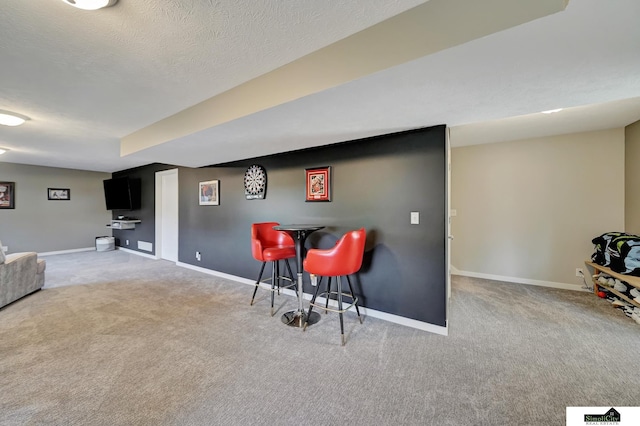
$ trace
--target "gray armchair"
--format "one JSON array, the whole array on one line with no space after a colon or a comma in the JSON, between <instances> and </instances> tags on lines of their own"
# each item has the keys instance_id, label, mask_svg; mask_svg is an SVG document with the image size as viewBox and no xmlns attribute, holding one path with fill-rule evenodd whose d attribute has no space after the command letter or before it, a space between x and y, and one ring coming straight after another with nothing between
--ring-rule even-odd
<instances>
[{"instance_id":1,"label":"gray armchair","mask_svg":"<svg viewBox=\"0 0 640 426\"><path fill-rule=\"evenodd\" d=\"M44 273L46 266L45 260L37 258L37 253L33 252L18 253L5 255L0 248L0 308L12 302L38 290L44 286Z\"/></svg>"}]
</instances>

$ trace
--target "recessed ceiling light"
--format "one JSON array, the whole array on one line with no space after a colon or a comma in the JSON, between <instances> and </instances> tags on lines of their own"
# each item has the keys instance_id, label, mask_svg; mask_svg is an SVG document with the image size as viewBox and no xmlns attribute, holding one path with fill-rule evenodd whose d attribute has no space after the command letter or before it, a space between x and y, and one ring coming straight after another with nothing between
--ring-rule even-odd
<instances>
[{"instance_id":1,"label":"recessed ceiling light","mask_svg":"<svg viewBox=\"0 0 640 426\"><path fill-rule=\"evenodd\" d=\"M4 148L0 148L0 155L1 155L7 152L8 151L9 151L8 149Z\"/></svg>"},{"instance_id":2,"label":"recessed ceiling light","mask_svg":"<svg viewBox=\"0 0 640 426\"><path fill-rule=\"evenodd\" d=\"M85 10L95 10L103 8L112 6L116 4L118 0L62 0L66 3L77 8Z\"/></svg>"},{"instance_id":3,"label":"recessed ceiling light","mask_svg":"<svg viewBox=\"0 0 640 426\"><path fill-rule=\"evenodd\" d=\"M8 126L17 126L22 124L30 118L20 114L7 111L0 110L0 124Z\"/></svg>"},{"instance_id":4,"label":"recessed ceiling light","mask_svg":"<svg viewBox=\"0 0 640 426\"><path fill-rule=\"evenodd\" d=\"M561 109L563 108L557 108L559 109L555 109L544 111L541 112L545 114L550 114L555 113L563 110Z\"/></svg>"}]
</instances>

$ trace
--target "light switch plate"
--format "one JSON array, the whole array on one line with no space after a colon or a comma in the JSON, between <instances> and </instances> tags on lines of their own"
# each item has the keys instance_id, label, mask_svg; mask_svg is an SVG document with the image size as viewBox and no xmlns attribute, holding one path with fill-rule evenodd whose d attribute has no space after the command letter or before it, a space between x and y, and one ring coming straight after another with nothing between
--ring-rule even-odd
<instances>
[{"instance_id":1,"label":"light switch plate","mask_svg":"<svg viewBox=\"0 0 640 426\"><path fill-rule=\"evenodd\" d=\"M419 212L411 212L411 219L410 223L413 224L419 224Z\"/></svg>"},{"instance_id":2,"label":"light switch plate","mask_svg":"<svg viewBox=\"0 0 640 426\"><path fill-rule=\"evenodd\" d=\"M451 209L450 212L450 216L453 217L457 216L457 210L455 209Z\"/></svg>"}]
</instances>

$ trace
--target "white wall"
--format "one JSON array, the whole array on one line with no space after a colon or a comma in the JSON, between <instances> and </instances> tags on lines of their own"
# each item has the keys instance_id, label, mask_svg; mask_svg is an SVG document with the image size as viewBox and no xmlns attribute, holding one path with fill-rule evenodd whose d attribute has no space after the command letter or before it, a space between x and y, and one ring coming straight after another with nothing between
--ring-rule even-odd
<instances>
[{"instance_id":1,"label":"white wall","mask_svg":"<svg viewBox=\"0 0 640 426\"><path fill-rule=\"evenodd\" d=\"M95 236L111 235L110 229L106 227L111 218L111 213L106 210L102 181L112 176L107 173L5 163L0 163L0 181L8 181L15 182L15 209L0 209L0 239L4 246L9 246L9 252L31 251L44 252L95 247ZM70 201L51 201L47 199L47 190L49 188L70 188Z\"/></svg>"},{"instance_id":2,"label":"white wall","mask_svg":"<svg viewBox=\"0 0 640 426\"><path fill-rule=\"evenodd\" d=\"M543 284L558 283L580 286L583 282L575 276L575 268L585 268L584 262L591 255L593 247L591 239L607 231L621 231L624 227L624 128L509 142L464 147L452 149L452 209L457 209L457 216L452 218L452 265L458 270L506 278L518 278L520 282L539 281Z\"/></svg>"},{"instance_id":3,"label":"white wall","mask_svg":"<svg viewBox=\"0 0 640 426\"><path fill-rule=\"evenodd\" d=\"M640 235L640 120L625 128L625 231L632 234Z\"/></svg>"}]
</instances>

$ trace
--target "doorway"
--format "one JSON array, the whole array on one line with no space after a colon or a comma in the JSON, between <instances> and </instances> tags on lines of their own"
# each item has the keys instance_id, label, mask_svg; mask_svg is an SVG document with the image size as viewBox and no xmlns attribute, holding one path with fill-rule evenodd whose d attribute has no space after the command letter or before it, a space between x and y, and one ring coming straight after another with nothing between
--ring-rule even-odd
<instances>
[{"instance_id":1,"label":"doorway","mask_svg":"<svg viewBox=\"0 0 640 426\"><path fill-rule=\"evenodd\" d=\"M156 227L155 231L156 251L156 257L174 262L178 262L178 243L179 239L178 214L178 169L173 169L165 171L156 172L155 182L156 190L155 213L155 219Z\"/></svg>"}]
</instances>

